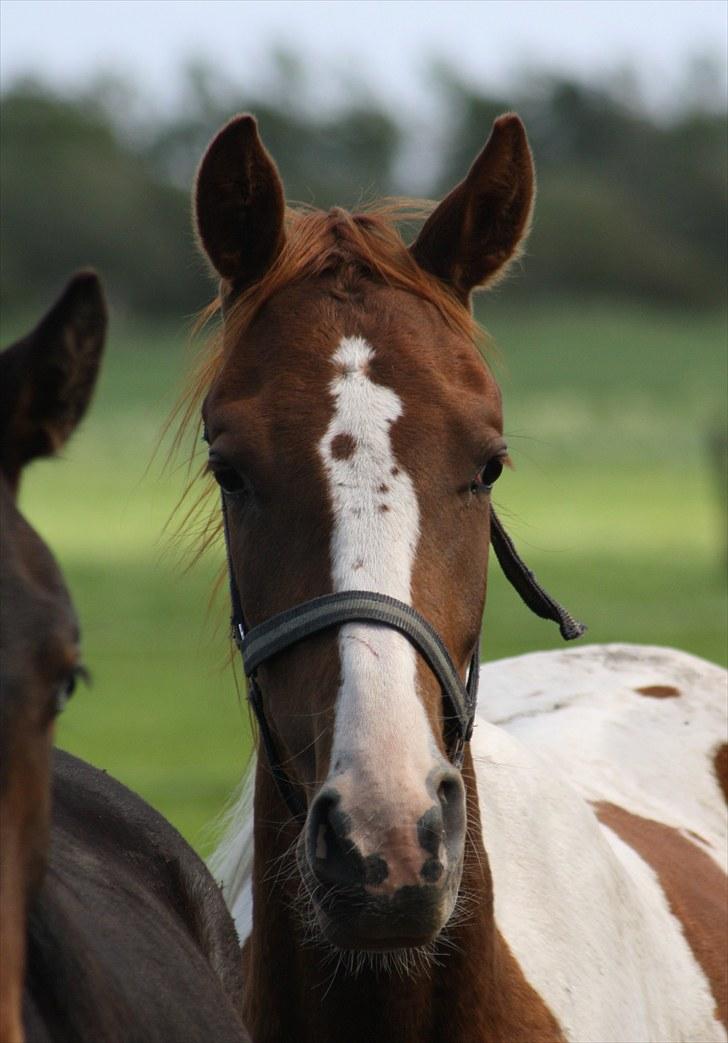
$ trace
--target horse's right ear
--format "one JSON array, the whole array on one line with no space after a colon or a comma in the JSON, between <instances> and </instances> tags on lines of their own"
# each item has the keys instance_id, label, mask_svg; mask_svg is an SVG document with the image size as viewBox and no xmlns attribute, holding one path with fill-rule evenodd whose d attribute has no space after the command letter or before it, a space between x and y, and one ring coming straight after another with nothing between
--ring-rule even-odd
<instances>
[{"instance_id":1,"label":"horse's right ear","mask_svg":"<svg viewBox=\"0 0 728 1043\"><path fill-rule=\"evenodd\" d=\"M33 458L50 455L63 446L85 414L95 386L104 345L107 320L106 304L100 282L95 273L86 270L73 277L60 297L32 332L0 354L0 467L12 486L16 485L23 466Z\"/></svg>"},{"instance_id":2,"label":"horse's right ear","mask_svg":"<svg viewBox=\"0 0 728 1043\"><path fill-rule=\"evenodd\" d=\"M271 265L283 244L285 201L282 183L275 166L260 140L255 119L247 114L232 119L213 139L203 158L197 175L194 200L196 224L202 248L218 273L236 289L242 289L259 280Z\"/></svg>"}]
</instances>

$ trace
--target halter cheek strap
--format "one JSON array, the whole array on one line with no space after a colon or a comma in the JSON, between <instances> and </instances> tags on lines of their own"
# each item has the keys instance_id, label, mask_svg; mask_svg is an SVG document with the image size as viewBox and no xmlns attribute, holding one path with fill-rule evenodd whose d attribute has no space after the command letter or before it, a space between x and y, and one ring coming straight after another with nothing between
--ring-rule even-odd
<instances>
[{"instance_id":1,"label":"halter cheek strap","mask_svg":"<svg viewBox=\"0 0 728 1043\"><path fill-rule=\"evenodd\" d=\"M259 666L285 649L316 633L352 622L366 622L391 627L405 636L425 660L440 683L454 737L449 743L448 754L454 766L461 768L466 743L471 739L476 706L479 675L479 643L473 651L465 684L437 631L412 607L392 597L373 591L342 591L309 600L282 612L248 630L233 569L225 498L222 494L222 509L230 588L233 636L241 655L248 684L248 698L256 718L268 762L281 796L294 817L302 823L306 814L305 804L282 766L267 719L257 675ZM499 562L506 576L529 608L541 617L556 622L564 639L572 640L582 635L587 628L577 621L544 590L519 556L495 513L491 510L491 539Z\"/></svg>"}]
</instances>

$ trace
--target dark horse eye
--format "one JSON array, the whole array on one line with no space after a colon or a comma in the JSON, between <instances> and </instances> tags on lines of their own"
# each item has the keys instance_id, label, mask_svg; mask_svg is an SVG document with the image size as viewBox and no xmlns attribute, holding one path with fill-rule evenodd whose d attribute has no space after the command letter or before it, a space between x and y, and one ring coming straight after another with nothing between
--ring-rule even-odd
<instances>
[{"instance_id":1,"label":"dark horse eye","mask_svg":"<svg viewBox=\"0 0 728 1043\"><path fill-rule=\"evenodd\" d=\"M79 680L89 681L89 674L86 668L82 664L78 664L73 669L71 673L58 685L53 694L53 714L57 717L63 710L75 691Z\"/></svg>"},{"instance_id":2,"label":"dark horse eye","mask_svg":"<svg viewBox=\"0 0 728 1043\"><path fill-rule=\"evenodd\" d=\"M230 466L227 462L217 451L211 449L208 460L208 468L224 494L229 495L238 495L247 491L247 486L245 481L234 468Z\"/></svg>"},{"instance_id":3,"label":"dark horse eye","mask_svg":"<svg viewBox=\"0 0 728 1043\"><path fill-rule=\"evenodd\" d=\"M500 476L503 470L504 462L502 456L494 456L478 473L472 487L474 491L479 490L489 490Z\"/></svg>"},{"instance_id":4,"label":"dark horse eye","mask_svg":"<svg viewBox=\"0 0 728 1043\"><path fill-rule=\"evenodd\" d=\"M231 468L213 470L213 475L223 492L227 495L237 495L246 491L246 486L244 480L240 477L236 471Z\"/></svg>"}]
</instances>

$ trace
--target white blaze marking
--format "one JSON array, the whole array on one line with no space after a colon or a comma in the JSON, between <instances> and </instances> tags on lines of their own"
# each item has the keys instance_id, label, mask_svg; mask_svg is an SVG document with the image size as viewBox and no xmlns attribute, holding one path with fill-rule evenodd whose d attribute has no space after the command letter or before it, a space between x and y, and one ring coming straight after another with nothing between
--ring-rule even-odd
<instances>
[{"instance_id":1,"label":"white blaze marking","mask_svg":"<svg viewBox=\"0 0 728 1043\"><path fill-rule=\"evenodd\" d=\"M412 572L419 536L419 506L413 483L394 457L390 429L403 412L402 402L393 390L370 380L368 372L374 349L361 337L344 337L332 359L339 372L329 387L335 403L333 418L318 448L328 480L334 519L331 553L334 590L363 589L385 593L410 605ZM422 814L432 804L423 786L437 754L430 726L416 689L416 653L405 637L388 627L354 623L341 626L338 639L342 676L338 699L330 771L351 769L357 776L357 794L375 808L379 797L393 810L407 801L410 820L415 789ZM336 457L336 436L346 436L350 455Z\"/></svg>"}]
</instances>

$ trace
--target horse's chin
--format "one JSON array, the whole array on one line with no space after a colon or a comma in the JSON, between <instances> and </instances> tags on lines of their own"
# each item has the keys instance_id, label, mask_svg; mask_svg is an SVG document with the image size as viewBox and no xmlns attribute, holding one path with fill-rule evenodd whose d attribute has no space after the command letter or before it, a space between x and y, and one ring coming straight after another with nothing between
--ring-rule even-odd
<instances>
[{"instance_id":1,"label":"horse's chin","mask_svg":"<svg viewBox=\"0 0 728 1043\"><path fill-rule=\"evenodd\" d=\"M333 948L350 953L401 953L413 950L420 950L433 945L440 931L413 936L388 934L380 936L364 934L359 931L352 931L348 926L318 919L323 939Z\"/></svg>"},{"instance_id":2,"label":"horse's chin","mask_svg":"<svg viewBox=\"0 0 728 1043\"><path fill-rule=\"evenodd\" d=\"M367 894L363 889L357 892L319 892L311 901L318 929L324 940L335 949L375 953L422 949L433 944L451 917L454 908L456 895L449 888L429 887L402 888L392 896Z\"/></svg>"}]
</instances>

